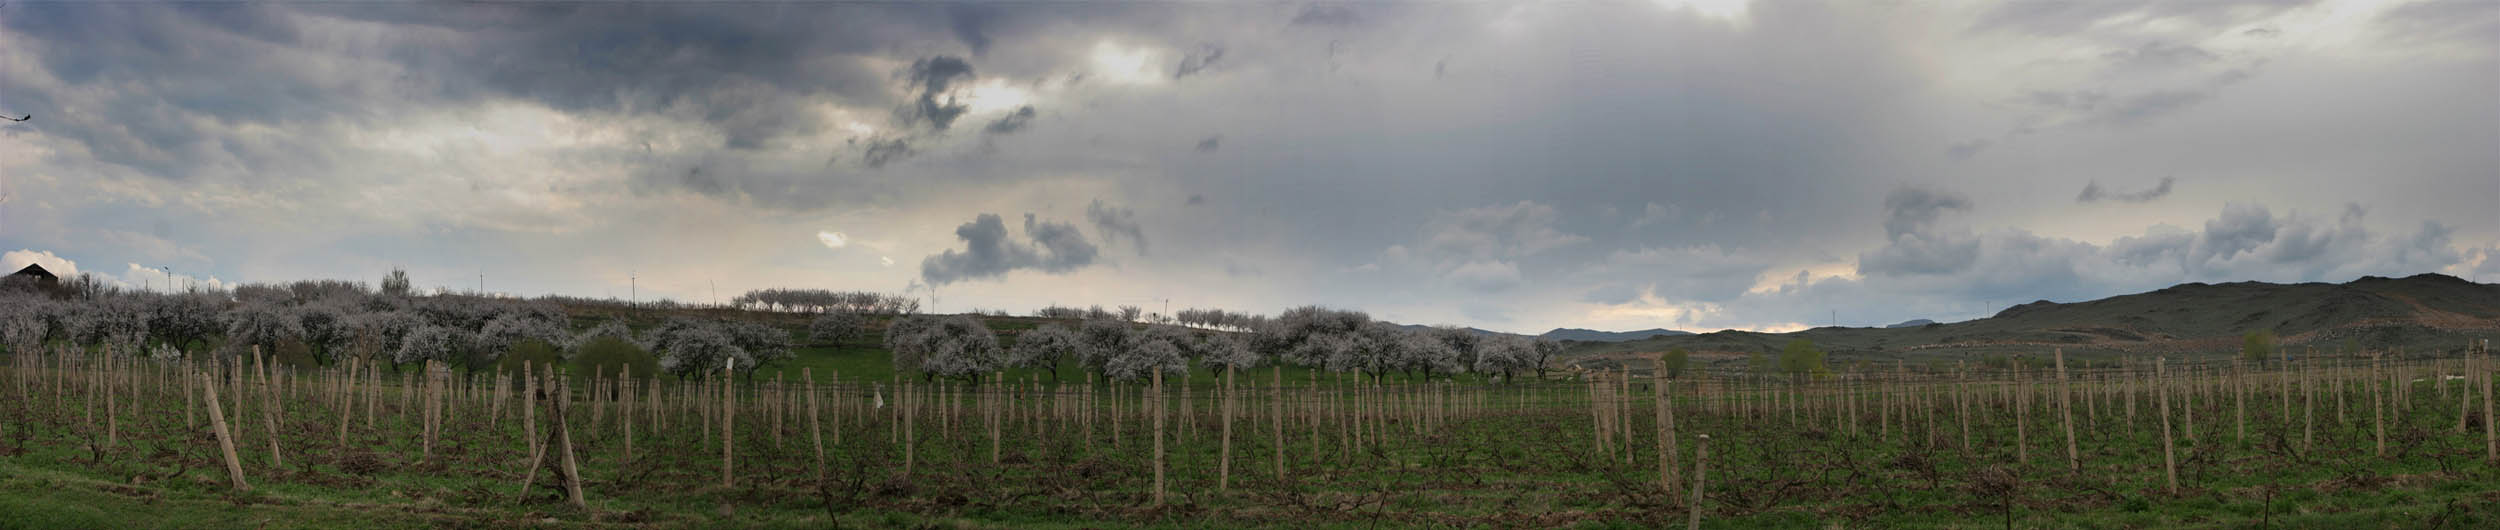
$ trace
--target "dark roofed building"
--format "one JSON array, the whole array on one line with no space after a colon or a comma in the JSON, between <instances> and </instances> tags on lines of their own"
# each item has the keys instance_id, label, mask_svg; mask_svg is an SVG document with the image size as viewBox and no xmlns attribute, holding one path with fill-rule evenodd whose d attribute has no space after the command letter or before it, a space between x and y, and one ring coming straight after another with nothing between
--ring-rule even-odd
<instances>
[{"instance_id":1,"label":"dark roofed building","mask_svg":"<svg viewBox=\"0 0 2500 530\"><path fill-rule=\"evenodd\" d=\"M33 281L41 285L54 286L58 285L58 276L37 264L29 264L28 266L9 275L8 280Z\"/></svg>"},{"instance_id":2,"label":"dark roofed building","mask_svg":"<svg viewBox=\"0 0 2500 530\"><path fill-rule=\"evenodd\" d=\"M30 291L57 297L64 295L64 286L59 280L56 274L38 265L31 264L24 268L0 278L0 291Z\"/></svg>"}]
</instances>

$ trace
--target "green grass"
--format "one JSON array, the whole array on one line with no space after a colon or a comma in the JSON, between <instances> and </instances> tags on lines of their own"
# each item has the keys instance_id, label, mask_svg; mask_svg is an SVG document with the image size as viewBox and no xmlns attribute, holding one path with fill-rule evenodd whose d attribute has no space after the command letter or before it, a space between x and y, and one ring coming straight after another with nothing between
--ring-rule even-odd
<instances>
[{"instance_id":1,"label":"green grass","mask_svg":"<svg viewBox=\"0 0 2500 530\"><path fill-rule=\"evenodd\" d=\"M718 428L689 409L672 409L667 430L650 433L638 401L634 460L624 460L622 431L612 422L591 426L589 407L576 400L573 421L590 511L572 509L550 495L555 483L544 473L527 497L519 494L526 456L517 415L472 402L454 407L433 458L420 458L417 424L391 389L375 429L366 429L358 409L344 451L336 444L336 411L309 398L289 402L280 432L287 465L271 463L257 404L239 412L240 452L255 492L231 494L206 429L185 427L180 394L160 394L145 376L119 416L122 442L98 455L90 445L102 435L79 402L58 399L40 382L20 401L13 365L0 376L0 528L475 527L827 528L1241 528L1506 527L1649 528L1681 525L1685 512L1668 502L1690 493L1658 491L1646 387L1633 389L1631 460L1596 458L1584 385L1568 382L1490 386L1463 380L1453 388L1484 393L1492 408L1425 430L1399 419L1355 446L1332 421L1314 441L1307 424L1290 423L1279 441L1264 416L1238 423L1233 492L1217 496L1209 378L1193 378L1200 430L1168 439L1171 502L1151 508L1142 416L1126 420L1116 449L1107 419L1089 442L1071 425L1037 435L1020 419L1009 421L1000 464L992 465L976 398L966 403L965 426L949 434L929 415L918 420L913 471L906 475L887 415L864 415L865 390L854 388L821 396L844 408L838 444L827 431L830 485L818 490L804 424L784 424L780 445L750 386L737 426L739 482L720 486ZM2483 461L2480 429L2455 434L2455 397L2417 386L2404 414L2391 417L2387 457L2375 453L2366 394L2354 384L2345 421L2335 421L2333 398L2319 395L2314 446L2302 444L2300 411L2284 417L2270 392L2250 396L2248 439L2234 439L2229 394L2197 399L2196 436L2177 439L2181 492L2164 489L2159 431L2145 394L2132 422L2108 400L2074 407L2085 470L2068 473L2051 389L2027 416L2029 461L2018 458L2011 410L1991 401L1975 405L1974 448L1964 454L1949 399L1934 409L1939 447L1905 434L1897 412L1887 429L1869 402L1854 431L1828 414L1720 413L1717 403L1686 393L1679 409L1681 460L1691 461L1698 433L1714 437L1705 528L1963 528L2012 526L2028 528L2489 528L2500 523L2500 467ZM884 351L863 345L806 348L749 383L803 367L849 380L891 381ZM1309 396L1307 372L1287 369L1291 395ZM1280 441L1287 455L1286 476L1275 478L1271 458ZM1264 413L1269 403L1252 399L1244 408ZM1133 415L1138 404L1130 393L1121 409Z\"/></svg>"}]
</instances>

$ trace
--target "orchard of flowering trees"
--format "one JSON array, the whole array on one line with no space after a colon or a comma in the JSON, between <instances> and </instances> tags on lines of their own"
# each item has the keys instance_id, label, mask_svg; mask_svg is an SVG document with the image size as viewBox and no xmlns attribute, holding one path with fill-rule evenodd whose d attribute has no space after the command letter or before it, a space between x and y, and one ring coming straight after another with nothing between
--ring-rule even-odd
<instances>
[{"instance_id":1,"label":"orchard of flowering trees","mask_svg":"<svg viewBox=\"0 0 2500 530\"><path fill-rule=\"evenodd\" d=\"M999 336L978 319L970 316L903 316L890 322L883 339L896 369L930 378L973 379L1010 367L1046 371L1057 381L1058 367L1071 362L1087 374L1114 381L1139 381L1158 371L1178 376L1197 366L1219 376L1225 368L1246 369L1269 363L1291 364L1339 372L1360 372L1376 378L1399 374L1411 379L1451 378L1469 371L1502 378L1543 372L1560 344L1549 340L1490 334L1454 327L1418 328L1371 320L1365 313L1312 306L1295 308L1273 318L1243 316L1211 310L1189 310L1175 325L1140 323L1119 312L1052 307L1036 312L1039 317L1077 319L1074 327L1050 322L1010 335L1002 348Z\"/></svg>"},{"instance_id":2,"label":"orchard of flowering trees","mask_svg":"<svg viewBox=\"0 0 2500 530\"><path fill-rule=\"evenodd\" d=\"M612 303L555 297L531 300L454 295L414 296L404 271L393 270L379 290L346 281L304 281L174 293L143 292L94 287L70 297L19 289L0 293L0 346L22 351L53 343L101 345L132 353L177 352L244 355L256 350L294 362L327 365L358 357L392 366L430 361L474 371L495 369L505 356L525 347L543 347L569 359L578 348L597 339L613 338L653 360L662 372L688 378L728 367L744 372L790 358L798 342L819 346L840 344L879 332L896 370L929 377L972 380L1008 368L1038 369L1060 378L1063 364L1108 380L1140 380L1158 371L1177 376L1198 367L1214 374L1272 364L1427 380L1474 372L1501 379L1544 372L1558 343L1447 327L1423 328L1374 321L1366 313L1315 306L1296 307L1273 316L1194 308L1145 323L1140 307L1043 308L1036 316L1072 320L1001 335L979 316L913 315L918 305L908 297L861 292L791 289L757 289L735 299L742 309L817 313L801 329L787 329L744 319L668 317L639 332L623 320L610 319L576 330L566 307L615 307ZM637 308L665 310L672 304L648 303Z\"/></svg>"},{"instance_id":3,"label":"orchard of flowering trees","mask_svg":"<svg viewBox=\"0 0 2500 530\"><path fill-rule=\"evenodd\" d=\"M742 371L792 356L792 340L788 330L755 322L726 320L669 320L638 338L624 321L607 320L575 333L567 306L582 305L579 300L560 298L529 300L455 295L417 296L409 293L405 271L393 270L376 290L354 282L325 280L243 285L226 290L194 290L172 293L120 289L96 285L67 294L26 289L0 290L0 346L12 351L33 351L50 344L97 346L137 355L178 358L190 353L237 357L258 351L288 362L330 366L355 357L390 366L432 361L473 371L493 370L504 356L527 345L540 345L569 358L579 346L597 338L619 338L680 375L716 370L731 358ZM894 298L850 294L833 298L825 307L894 311L912 308ZM856 315L839 326L816 325L818 334L855 333L862 326Z\"/></svg>"}]
</instances>

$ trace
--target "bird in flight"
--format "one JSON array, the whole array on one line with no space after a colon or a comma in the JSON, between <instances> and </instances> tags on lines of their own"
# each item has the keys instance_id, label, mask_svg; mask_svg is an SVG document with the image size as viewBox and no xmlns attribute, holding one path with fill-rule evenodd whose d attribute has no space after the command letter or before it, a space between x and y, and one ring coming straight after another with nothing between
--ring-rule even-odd
<instances>
[{"instance_id":1,"label":"bird in flight","mask_svg":"<svg viewBox=\"0 0 2500 530\"><path fill-rule=\"evenodd\" d=\"M0 119L5 119L14 122L23 122L31 119L31 114L20 117L11 118L4 115L0 115Z\"/></svg>"}]
</instances>

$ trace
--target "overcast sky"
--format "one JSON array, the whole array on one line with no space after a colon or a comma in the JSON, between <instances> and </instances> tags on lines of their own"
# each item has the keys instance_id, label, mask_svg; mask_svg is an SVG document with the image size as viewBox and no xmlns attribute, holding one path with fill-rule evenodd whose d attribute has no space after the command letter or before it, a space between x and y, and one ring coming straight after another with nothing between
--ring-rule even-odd
<instances>
[{"instance_id":1,"label":"overcast sky","mask_svg":"<svg viewBox=\"0 0 2500 530\"><path fill-rule=\"evenodd\" d=\"M1401 321L1538 333L1550 327L1752 329L1970 319L2031 299L2077 301L2196 281L2331 281L2435 271L2492 282L2500 268L2500 2L2343 1L1964 3L1698 0L1669 2L1228 4L1069 2L880 5L492 5L12 3L0 7L0 113L34 119L0 126L0 246L11 269L31 261L161 290L168 275L230 283L337 277L371 282L396 265L427 286L515 293L709 300L768 286L935 294L939 311L1095 304L1274 310L1317 302Z\"/></svg>"}]
</instances>

